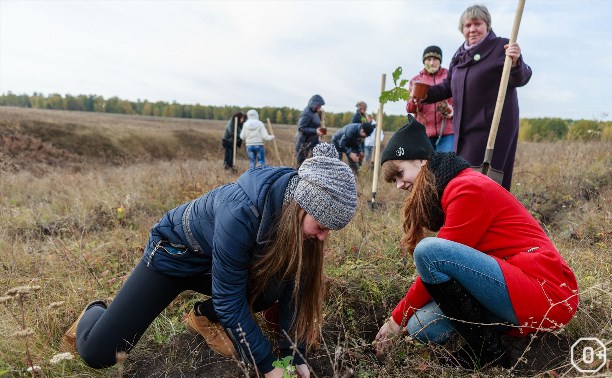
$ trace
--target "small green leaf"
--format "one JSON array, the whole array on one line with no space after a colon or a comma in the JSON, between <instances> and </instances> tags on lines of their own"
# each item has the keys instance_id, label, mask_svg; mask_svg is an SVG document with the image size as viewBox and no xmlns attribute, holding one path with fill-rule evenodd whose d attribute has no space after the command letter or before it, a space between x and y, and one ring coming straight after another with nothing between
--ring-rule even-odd
<instances>
[{"instance_id":1,"label":"small green leaf","mask_svg":"<svg viewBox=\"0 0 612 378\"><path fill-rule=\"evenodd\" d=\"M408 101L410 93L405 87L409 81L408 79L399 79L403 71L401 66L396 68L392 75L393 77L394 87L386 91L382 91L379 97L379 101L382 105L388 102L396 102L401 100Z\"/></svg>"},{"instance_id":2,"label":"small green leaf","mask_svg":"<svg viewBox=\"0 0 612 378\"><path fill-rule=\"evenodd\" d=\"M397 86L397 81L401 75L403 70L401 66L400 66L396 68L396 70L392 73L394 85Z\"/></svg>"}]
</instances>

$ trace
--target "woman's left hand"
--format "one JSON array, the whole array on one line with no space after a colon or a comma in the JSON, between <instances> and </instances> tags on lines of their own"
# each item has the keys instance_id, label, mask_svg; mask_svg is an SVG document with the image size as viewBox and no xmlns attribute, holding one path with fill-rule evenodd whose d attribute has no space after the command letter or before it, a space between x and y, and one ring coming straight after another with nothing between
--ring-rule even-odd
<instances>
[{"instance_id":1,"label":"woman's left hand","mask_svg":"<svg viewBox=\"0 0 612 378\"><path fill-rule=\"evenodd\" d=\"M305 364L300 364L296 366L296 372L299 377L304 378L309 378L310 376L310 371L307 365Z\"/></svg>"},{"instance_id":2,"label":"woman's left hand","mask_svg":"<svg viewBox=\"0 0 612 378\"><path fill-rule=\"evenodd\" d=\"M519 45L516 43L512 43L510 44L504 45L505 51L506 56L511 58L512 60L512 67L515 67L521 54L521 50Z\"/></svg>"}]
</instances>

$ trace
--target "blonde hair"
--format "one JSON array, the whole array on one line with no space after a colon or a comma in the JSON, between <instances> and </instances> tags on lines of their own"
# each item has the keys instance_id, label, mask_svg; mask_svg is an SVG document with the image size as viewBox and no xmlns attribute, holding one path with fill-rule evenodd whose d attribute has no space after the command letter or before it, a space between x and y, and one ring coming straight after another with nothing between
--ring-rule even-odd
<instances>
[{"instance_id":1,"label":"blonde hair","mask_svg":"<svg viewBox=\"0 0 612 378\"><path fill-rule=\"evenodd\" d=\"M293 200L283 207L281 216L276 226L276 232L272 242L265 249L262 256L251 265L249 271L249 302L251 309L255 300L262 294L273 277L278 277L281 281L290 280L294 283L291 301L296 314L291 327L290 335L295 337L297 341L304 341L309 345L316 345L320 336L320 327L322 323L323 285L323 251L324 243L316 238L310 239L303 239L302 225L306 212ZM298 292L300 297L298 302Z\"/></svg>"},{"instance_id":2,"label":"blonde hair","mask_svg":"<svg viewBox=\"0 0 612 378\"><path fill-rule=\"evenodd\" d=\"M463 33L463 25L465 20L481 19L484 20L487 26L487 31L491 31L491 17L489 12L485 5L474 5L467 8L462 14L459 21L459 31Z\"/></svg>"}]
</instances>

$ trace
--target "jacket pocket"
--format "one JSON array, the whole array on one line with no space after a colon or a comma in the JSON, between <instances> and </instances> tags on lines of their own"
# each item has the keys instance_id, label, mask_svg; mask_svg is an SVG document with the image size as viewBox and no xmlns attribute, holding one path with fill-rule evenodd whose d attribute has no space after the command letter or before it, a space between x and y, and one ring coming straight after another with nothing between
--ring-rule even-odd
<instances>
[{"instance_id":1,"label":"jacket pocket","mask_svg":"<svg viewBox=\"0 0 612 378\"><path fill-rule=\"evenodd\" d=\"M178 277L191 277L207 273L211 271L211 259L204 255L196 253L184 245L171 243L161 239L155 246L150 254L146 257L147 267L148 267L158 272L169 276Z\"/></svg>"}]
</instances>

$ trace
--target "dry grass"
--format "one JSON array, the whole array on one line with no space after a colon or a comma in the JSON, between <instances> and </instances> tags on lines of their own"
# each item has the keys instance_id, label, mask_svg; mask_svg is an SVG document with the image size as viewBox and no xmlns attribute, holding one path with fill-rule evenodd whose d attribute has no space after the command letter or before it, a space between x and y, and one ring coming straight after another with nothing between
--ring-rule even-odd
<instances>
[{"instance_id":1,"label":"dry grass","mask_svg":"<svg viewBox=\"0 0 612 378\"><path fill-rule=\"evenodd\" d=\"M77 359L52 364L50 360L57 352L61 335L90 299L112 298L141 256L150 226L167 210L239 176L223 170L220 140L225 123L221 122L5 108L0 109L0 297L10 288L26 285L43 287L23 301L23 313L15 300L0 304L0 375L19 376L26 374L26 350L45 376L118 376L118 367L97 371L88 368ZM521 143L517 157L514 192L541 222L579 278L581 303L577 317L563 330L552 335L538 335L525 357L529 361L517 365L516 375L547 376L549 369L567 377L577 375L569 362L568 344L583 336L612 340L612 258L610 252L612 233L612 142L576 143L545 144ZM443 368L435 359L446 350L404 340L384 359L375 358L369 342L415 276L411 259L398 253L402 193L381 182L376 196L383 209L370 211L371 172L364 170L359 178L360 203L356 218L348 227L331 235L327 255L327 272L331 285L325 313L324 343L309 357L317 376L457 376L461 373ZM187 336L180 318L198 296L185 292L156 320L124 364L125 376L239 376L243 372L234 362L211 355L200 339ZM283 164L293 163L292 141L294 125L274 125ZM34 334L23 339L12 335L21 328L19 316ZM267 144L268 163L278 164L273 145ZM241 173L247 166L243 149L239 151L238 168ZM517 358L525 353L528 344L513 343ZM482 376L509 375L496 370L481 372ZM79 136L82 146L74 143L75 135ZM536 354L547 348L552 354Z\"/></svg>"}]
</instances>

